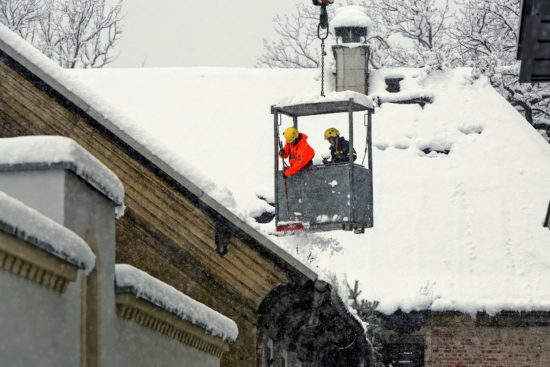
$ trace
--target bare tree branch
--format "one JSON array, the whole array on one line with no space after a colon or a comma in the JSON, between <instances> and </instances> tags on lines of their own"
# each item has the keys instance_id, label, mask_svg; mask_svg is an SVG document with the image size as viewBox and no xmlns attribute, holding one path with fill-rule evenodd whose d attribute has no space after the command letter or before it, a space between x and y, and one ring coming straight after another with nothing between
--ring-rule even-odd
<instances>
[{"instance_id":1,"label":"bare tree branch","mask_svg":"<svg viewBox=\"0 0 550 367\"><path fill-rule=\"evenodd\" d=\"M318 39L316 34L318 18L315 8L301 4L297 4L294 15L276 16L273 21L275 25L275 31L277 36L277 40L273 41L264 40L264 54L259 57L255 66L274 68L314 68L319 66L319 58L320 50L317 44Z\"/></svg>"},{"instance_id":2,"label":"bare tree branch","mask_svg":"<svg viewBox=\"0 0 550 367\"><path fill-rule=\"evenodd\" d=\"M519 65L516 59L516 45L518 34L520 0L463 0L456 2L460 9L458 19L451 27L449 33L454 42L459 45L457 52L461 53L461 59L487 75L493 87L498 91L534 126L549 116L550 106L550 89L547 85L535 84L522 84L518 82Z\"/></svg>"},{"instance_id":3,"label":"bare tree branch","mask_svg":"<svg viewBox=\"0 0 550 367\"><path fill-rule=\"evenodd\" d=\"M112 55L116 43L122 35L120 24L121 18L122 0L116 5L107 7L104 0L0 0L0 21L18 33L49 57L65 68L94 68L103 67L114 59Z\"/></svg>"}]
</instances>

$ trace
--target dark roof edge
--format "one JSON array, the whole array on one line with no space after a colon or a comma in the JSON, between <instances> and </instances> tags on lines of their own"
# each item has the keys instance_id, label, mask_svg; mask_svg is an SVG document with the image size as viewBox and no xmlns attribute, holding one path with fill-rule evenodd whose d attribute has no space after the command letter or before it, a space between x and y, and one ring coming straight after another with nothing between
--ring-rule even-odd
<instances>
[{"instance_id":1,"label":"dark roof edge","mask_svg":"<svg viewBox=\"0 0 550 367\"><path fill-rule=\"evenodd\" d=\"M517 46L516 53L516 60L521 60L522 54L522 50L521 45L524 40L524 36L523 35L525 26L524 21L524 19L526 15L526 0L521 0L520 11L518 31L518 38L516 48Z\"/></svg>"},{"instance_id":2,"label":"dark roof edge","mask_svg":"<svg viewBox=\"0 0 550 367\"><path fill-rule=\"evenodd\" d=\"M419 330L426 325L439 326L451 325L453 324L444 318L449 317L462 318L461 324L468 323L473 326L486 326L493 327L497 326L518 327L550 327L550 311L526 311L502 310L494 314L489 314L483 311L479 311L474 314L458 311L449 310L447 311L434 311L428 310L404 312L399 310L389 315L377 313L383 327L387 329L395 331L401 334L410 334Z\"/></svg>"},{"instance_id":3,"label":"dark roof edge","mask_svg":"<svg viewBox=\"0 0 550 367\"><path fill-rule=\"evenodd\" d=\"M315 272L289 254L246 223L203 191L197 186L175 170L151 152L144 146L122 130L87 103L81 98L69 90L61 83L49 75L27 58L0 39L0 49L2 50L25 68L42 80L104 127L167 174L186 188L205 204L219 213L239 229L256 241L263 247L284 261L300 273L312 280L316 280L318 276Z\"/></svg>"},{"instance_id":4,"label":"dark roof edge","mask_svg":"<svg viewBox=\"0 0 550 367\"><path fill-rule=\"evenodd\" d=\"M549 203L548 208L545 220L543 224L543 226L545 226L549 228L550 230L550 200Z\"/></svg>"}]
</instances>

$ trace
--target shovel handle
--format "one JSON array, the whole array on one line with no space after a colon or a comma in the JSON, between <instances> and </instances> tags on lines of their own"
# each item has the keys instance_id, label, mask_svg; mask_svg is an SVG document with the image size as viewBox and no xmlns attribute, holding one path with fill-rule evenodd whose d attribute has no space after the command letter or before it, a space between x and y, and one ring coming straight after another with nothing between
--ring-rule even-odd
<instances>
[{"instance_id":1,"label":"shovel handle","mask_svg":"<svg viewBox=\"0 0 550 367\"><path fill-rule=\"evenodd\" d=\"M288 166L283 156L281 156L282 164L283 164L283 168L288 168ZM279 145L280 151L284 150L284 148L282 143L279 139Z\"/></svg>"}]
</instances>

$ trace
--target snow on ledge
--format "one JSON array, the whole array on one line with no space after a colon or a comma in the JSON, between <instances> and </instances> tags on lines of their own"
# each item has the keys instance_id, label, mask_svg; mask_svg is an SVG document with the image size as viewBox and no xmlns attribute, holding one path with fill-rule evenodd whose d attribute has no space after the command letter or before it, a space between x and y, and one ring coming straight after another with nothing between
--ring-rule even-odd
<instances>
[{"instance_id":1,"label":"snow on ledge","mask_svg":"<svg viewBox=\"0 0 550 367\"><path fill-rule=\"evenodd\" d=\"M184 294L171 286L132 266L127 264L115 264L115 281L117 293L129 293L133 294L138 298L144 299L184 320L202 328L208 333L221 338L225 341L234 342L238 335L238 329L236 323L232 320Z\"/></svg>"},{"instance_id":2,"label":"snow on ledge","mask_svg":"<svg viewBox=\"0 0 550 367\"><path fill-rule=\"evenodd\" d=\"M28 168L34 169L39 168L54 168L59 167L70 170L83 179L116 204L116 212L117 218L124 214L124 188L118 177L97 159L70 138L55 136L24 136L26 137L6 138L0 139L0 170L16 170Z\"/></svg>"},{"instance_id":3,"label":"snow on ledge","mask_svg":"<svg viewBox=\"0 0 550 367\"><path fill-rule=\"evenodd\" d=\"M61 259L82 269L88 274L93 270L95 263L95 256L84 240L68 229L15 199L0 191L0 230L11 234Z\"/></svg>"},{"instance_id":4,"label":"snow on ledge","mask_svg":"<svg viewBox=\"0 0 550 367\"><path fill-rule=\"evenodd\" d=\"M349 49L361 47L368 47L368 44L361 42L348 42L346 43L341 43L333 46L333 47L342 48L347 48Z\"/></svg>"},{"instance_id":5,"label":"snow on ledge","mask_svg":"<svg viewBox=\"0 0 550 367\"><path fill-rule=\"evenodd\" d=\"M331 29L342 27L370 27L373 23L366 13L366 9L361 6L344 6L336 10L336 14L330 23Z\"/></svg>"},{"instance_id":6,"label":"snow on ledge","mask_svg":"<svg viewBox=\"0 0 550 367\"><path fill-rule=\"evenodd\" d=\"M352 91L343 91L341 92L332 92L323 97L318 95L302 96L291 96L280 99L275 105L275 107L285 107L303 104L308 104L328 102L343 102L347 101L351 98L353 98L354 102L369 108L373 108L374 104L372 98L360 93Z\"/></svg>"}]
</instances>

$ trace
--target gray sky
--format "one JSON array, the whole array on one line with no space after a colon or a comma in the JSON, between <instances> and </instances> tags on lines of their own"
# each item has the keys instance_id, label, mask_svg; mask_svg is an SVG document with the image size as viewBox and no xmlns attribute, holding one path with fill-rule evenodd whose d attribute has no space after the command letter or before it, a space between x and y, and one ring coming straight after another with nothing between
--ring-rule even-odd
<instances>
[{"instance_id":1,"label":"gray sky","mask_svg":"<svg viewBox=\"0 0 550 367\"><path fill-rule=\"evenodd\" d=\"M273 35L272 19L276 14L291 12L297 2L311 4L311 0L239 0L235 1L209 0L124 0L123 9L125 16L123 23L123 35L117 47L118 57L109 67L140 67L143 63L147 67L164 66L252 66L262 51L262 39Z\"/></svg>"}]
</instances>

